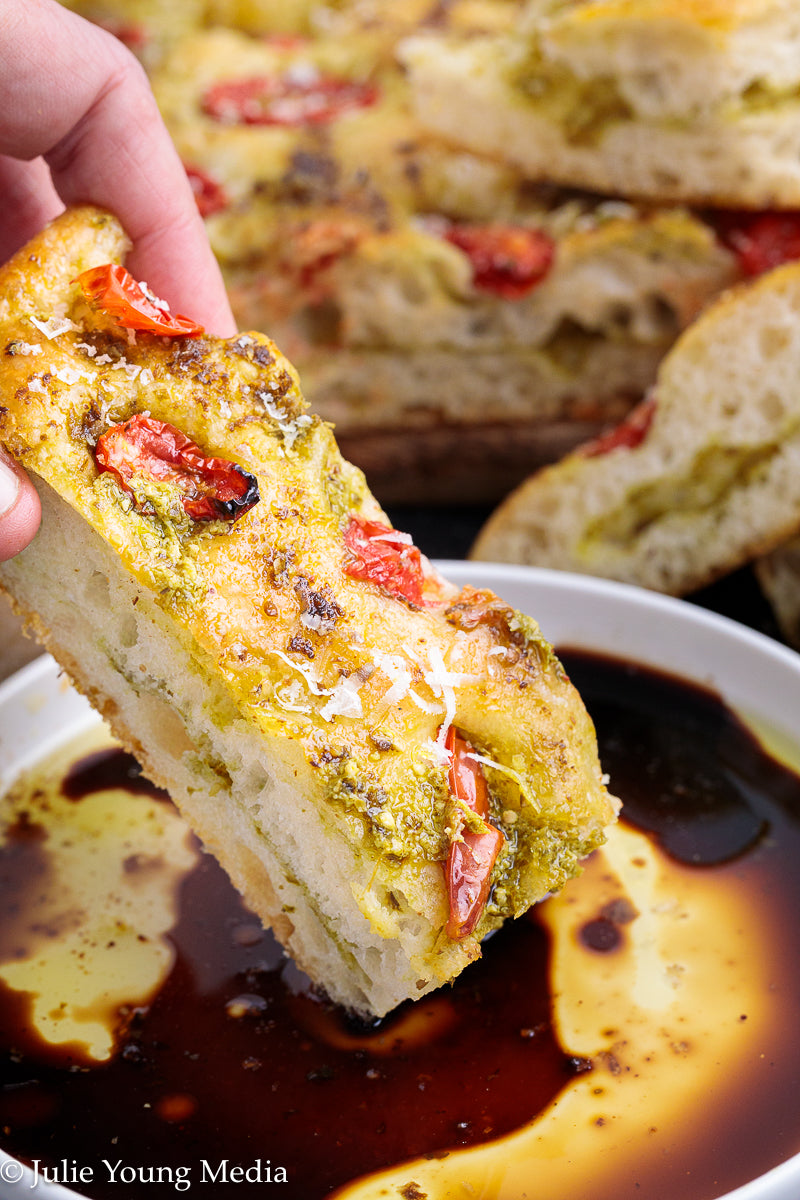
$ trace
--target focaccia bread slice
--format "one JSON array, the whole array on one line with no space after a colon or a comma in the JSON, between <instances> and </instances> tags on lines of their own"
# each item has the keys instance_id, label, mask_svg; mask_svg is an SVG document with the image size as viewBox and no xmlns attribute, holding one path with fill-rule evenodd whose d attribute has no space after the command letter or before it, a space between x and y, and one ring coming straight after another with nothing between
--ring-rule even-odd
<instances>
[{"instance_id":1,"label":"focaccia bread slice","mask_svg":"<svg viewBox=\"0 0 800 1200\"><path fill-rule=\"evenodd\" d=\"M410 108L407 84L391 55L377 49L374 29L358 36L317 38L298 45L257 42L229 30L214 30L182 39L154 78L154 91L181 156L202 184L207 227L241 327L266 328L296 364L313 407L337 426L337 435L383 497L410 499L431 493L479 499L481 486L508 491L510 460L521 445L545 462L555 440L564 449L621 418L652 381L659 360L703 304L740 276L739 260L708 221L683 209L654 210L531 186L516 169L454 148L423 130ZM283 125L266 97L269 89L293 83L318 95L324 119L303 122L291 108ZM489 453L505 459L494 478L473 470L485 431ZM352 102L338 110L331 99L346 80ZM270 114L266 124L246 104L260 95ZM406 468L424 458L424 472Z\"/></svg>"},{"instance_id":2,"label":"focaccia bread slice","mask_svg":"<svg viewBox=\"0 0 800 1200\"><path fill-rule=\"evenodd\" d=\"M787 540L800 529L800 264L788 264L720 297L679 340L662 365L652 394L617 430L529 478L491 517L472 550L475 558L533 564L606 576L674 594L690 592Z\"/></svg>"},{"instance_id":3,"label":"focaccia bread slice","mask_svg":"<svg viewBox=\"0 0 800 1200\"><path fill-rule=\"evenodd\" d=\"M443 41L436 35L419 35L402 44L400 53L410 71L419 117L431 129L472 149L512 160L530 176L622 195L757 208L800 207L800 10L789 0L557 0L530 0L525 20L508 36Z\"/></svg>"},{"instance_id":4,"label":"focaccia bread slice","mask_svg":"<svg viewBox=\"0 0 800 1200\"><path fill-rule=\"evenodd\" d=\"M487 592L452 588L386 520L358 472L340 457L329 426L306 411L294 371L267 337L250 333L225 341L199 335L184 318L158 319L151 334L128 329L127 300L99 287L112 272L92 269L121 260L127 243L114 218L87 208L59 219L0 272L0 441L34 475L45 515L32 546L2 567L0 579L61 663L181 810L250 904L312 978L343 1004L377 1015L454 977L478 952L483 935L563 883L603 835L616 810L601 777L592 723L536 624Z\"/></svg>"}]
</instances>

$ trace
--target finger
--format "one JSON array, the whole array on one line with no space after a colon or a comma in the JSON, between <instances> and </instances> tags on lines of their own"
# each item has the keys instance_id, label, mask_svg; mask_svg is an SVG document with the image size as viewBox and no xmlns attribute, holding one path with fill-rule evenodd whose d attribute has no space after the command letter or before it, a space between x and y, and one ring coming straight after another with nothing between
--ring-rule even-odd
<instances>
[{"instance_id":1,"label":"finger","mask_svg":"<svg viewBox=\"0 0 800 1200\"><path fill-rule=\"evenodd\" d=\"M163 128L150 88L132 82L129 72L140 72L132 57L102 96L47 157L57 191L67 204L88 202L107 207L119 217L134 245L127 265L136 278L145 280L156 293L167 298L175 311L184 312L214 332L230 336L236 330L217 263L214 258L184 169L168 137L154 137L154 130ZM98 159L98 146L105 146L105 152Z\"/></svg>"},{"instance_id":2,"label":"finger","mask_svg":"<svg viewBox=\"0 0 800 1200\"><path fill-rule=\"evenodd\" d=\"M115 38L60 6L55 0L23 0L12 7L0 37L0 153L30 160L41 155L49 165L56 191L65 203L94 203L114 211L136 247L129 263L134 274L143 278L178 311L184 311L213 331L229 335L235 328L217 264L213 258L188 180L168 135L141 67Z\"/></svg>"},{"instance_id":3,"label":"finger","mask_svg":"<svg viewBox=\"0 0 800 1200\"><path fill-rule=\"evenodd\" d=\"M44 225L63 211L64 206L53 186L49 170L44 160L40 158L27 162L8 157L0 156L0 195L3 199L3 219L0 223L0 262L6 261L42 229Z\"/></svg>"},{"instance_id":4,"label":"finger","mask_svg":"<svg viewBox=\"0 0 800 1200\"><path fill-rule=\"evenodd\" d=\"M0 451L0 561L4 561L18 553L31 541L39 525L41 514L38 495L22 470Z\"/></svg>"}]
</instances>

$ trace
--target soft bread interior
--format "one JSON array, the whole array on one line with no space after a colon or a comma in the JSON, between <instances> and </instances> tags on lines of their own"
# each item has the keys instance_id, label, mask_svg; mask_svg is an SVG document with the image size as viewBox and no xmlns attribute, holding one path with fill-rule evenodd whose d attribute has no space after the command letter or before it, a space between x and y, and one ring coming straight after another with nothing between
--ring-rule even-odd
<instances>
[{"instance_id":1,"label":"soft bread interior","mask_svg":"<svg viewBox=\"0 0 800 1200\"><path fill-rule=\"evenodd\" d=\"M42 529L23 556L4 565L4 580L22 610L36 613L35 628L153 780L167 789L208 851L216 856L246 900L266 924L274 926L286 948L311 977L325 979L330 997L349 1008L383 1014L410 994L421 995L441 983L419 960L439 934L426 919L411 910L399 887L389 896L337 829L294 782L301 764L291 765L295 744L283 740L279 754L267 739L254 738L197 643L170 621L96 533L45 484L38 483L43 512ZM359 908L359 902L380 915L392 937L381 937Z\"/></svg>"}]
</instances>

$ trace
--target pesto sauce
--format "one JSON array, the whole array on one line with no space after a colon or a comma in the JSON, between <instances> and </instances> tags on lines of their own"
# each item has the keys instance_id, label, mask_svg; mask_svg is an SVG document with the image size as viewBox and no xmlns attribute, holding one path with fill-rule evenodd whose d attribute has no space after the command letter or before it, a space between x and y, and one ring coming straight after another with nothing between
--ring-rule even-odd
<instances>
[{"instance_id":1,"label":"pesto sauce","mask_svg":"<svg viewBox=\"0 0 800 1200\"><path fill-rule=\"evenodd\" d=\"M589 525L579 548L581 555L589 560L601 552L604 546L624 546L647 531L656 521L700 513L721 503L734 485L741 486L764 470L780 448L780 444L771 442L755 447L743 447L712 445L699 450L679 476L657 478L630 491L621 507ZM782 432L785 438L793 435L794 429L791 425Z\"/></svg>"},{"instance_id":2,"label":"pesto sauce","mask_svg":"<svg viewBox=\"0 0 800 1200\"><path fill-rule=\"evenodd\" d=\"M631 120L634 114L630 105L620 93L616 82L610 75L580 80L565 66L546 60L536 46L523 65L512 74L510 81L523 100L535 106L545 118L559 126L567 141L575 145L596 146L612 124Z\"/></svg>"},{"instance_id":3,"label":"pesto sauce","mask_svg":"<svg viewBox=\"0 0 800 1200\"><path fill-rule=\"evenodd\" d=\"M445 772L430 764L414 773L413 788L391 802L375 771L358 763L357 759L348 755L323 767L326 773L325 785L328 801L363 819L365 833L373 851L394 862L408 860L442 862L446 859L449 843L445 833L444 812L450 798Z\"/></svg>"}]
</instances>

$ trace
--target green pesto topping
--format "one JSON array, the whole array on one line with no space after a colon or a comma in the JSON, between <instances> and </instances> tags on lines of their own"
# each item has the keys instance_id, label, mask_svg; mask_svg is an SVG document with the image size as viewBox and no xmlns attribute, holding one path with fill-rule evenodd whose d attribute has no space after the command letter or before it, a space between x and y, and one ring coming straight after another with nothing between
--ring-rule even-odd
<instances>
[{"instance_id":1,"label":"green pesto topping","mask_svg":"<svg viewBox=\"0 0 800 1200\"><path fill-rule=\"evenodd\" d=\"M737 101L732 102L734 107L739 107L745 112L750 113L762 111L774 112L777 107L782 104L796 103L800 98L800 88L797 84L789 87L777 87L771 84L766 80L755 80L743 91Z\"/></svg>"},{"instance_id":2,"label":"green pesto topping","mask_svg":"<svg viewBox=\"0 0 800 1200\"><path fill-rule=\"evenodd\" d=\"M663 475L626 494L625 504L588 527L581 546L581 552L588 560L606 546L624 546L643 534L656 522L666 520L673 523L687 516L704 512L720 504L734 485L744 485L764 472L779 448L779 443L768 442L759 446L749 447L712 445L699 450L679 477ZM797 423L788 423L781 432L784 439L789 437L797 430Z\"/></svg>"},{"instance_id":3,"label":"green pesto topping","mask_svg":"<svg viewBox=\"0 0 800 1200\"><path fill-rule=\"evenodd\" d=\"M362 472L351 464L337 455L336 459L331 461L324 479L325 490L332 513L338 518L343 521L355 512L360 511L369 496L367 482Z\"/></svg>"},{"instance_id":4,"label":"green pesto topping","mask_svg":"<svg viewBox=\"0 0 800 1200\"><path fill-rule=\"evenodd\" d=\"M134 499L121 488L110 472L102 472L92 483L95 505L104 515L105 523L111 535L110 539L131 562L135 568L148 576L155 590L194 596L202 585L196 561L197 549L197 524L181 509L176 513L174 505L176 489L148 481L142 492L153 509L151 513L137 511ZM204 538L229 529L225 522L206 522L199 534Z\"/></svg>"},{"instance_id":5,"label":"green pesto topping","mask_svg":"<svg viewBox=\"0 0 800 1200\"><path fill-rule=\"evenodd\" d=\"M445 861L449 844L444 831L444 812L450 798L445 772L431 764L413 775L413 784L391 800L381 784L375 771L358 763L355 757L325 765L328 798L331 803L342 806L347 812L362 817L367 835L377 851L396 860Z\"/></svg>"},{"instance_id":6,"label":"green pesto topping","mask_svg":"<svg viewBox=\"0 0 800 1200\"><path fill-rule=\"evenodd\" d=\"M546 60L537 48L514 74L511 81L525 99L536 106L546 118L559 126L568 141L576 145L597 145L611 124L632 119L632 109L620 93L616 81L610 77L596 77L584 80L579 79L565 66Z\"/></svg>"},{"instance_id":7,"label":"green pesto topping","mask_svg":"<svg viewBox=\"0 0 800 1200\"><path fill-rule=\"evenodd\" d=\"M563 678L563 668L553 648L544 636L537 622L532 618L522 613L515 611L514 615L508 619L508 629L512 635L517 635L521 638L530 659L534 655L544 670L553 670L559 678Z\"/></svg>"}]
</instances>

